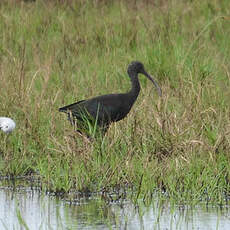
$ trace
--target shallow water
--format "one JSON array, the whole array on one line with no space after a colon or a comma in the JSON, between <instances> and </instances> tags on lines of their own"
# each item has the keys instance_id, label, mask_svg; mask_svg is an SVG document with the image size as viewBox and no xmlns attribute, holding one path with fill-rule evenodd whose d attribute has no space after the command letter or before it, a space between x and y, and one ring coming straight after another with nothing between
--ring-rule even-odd
<instances>
[{"instance_id":1,"label":"shallow water","mask_svg":"<svg viewBox=\"0 0 230 230\"><path fill-rule=\"evenodd\" d=\"M28 229L32 230L45 229L108 229L161 229L165 230L172 229L198 229L206 230L219 229L224 230L230 229L230 214L229 207L225 207L221 209L216 207L198 206L194 208L187 206L177 206L172 209L167 205L158 205L159 201L155 200L149 207L144 206L140 201L137 206L126 200L122 202L112 203L107 202L99 196L95 196L90 198L82 198L73 204L71 204L67 201L64 201L53 196L43 195L38 191L27 189L22 189L15 191L9 188L0 188L0 229Z\"/></svg>"}]
</instances>

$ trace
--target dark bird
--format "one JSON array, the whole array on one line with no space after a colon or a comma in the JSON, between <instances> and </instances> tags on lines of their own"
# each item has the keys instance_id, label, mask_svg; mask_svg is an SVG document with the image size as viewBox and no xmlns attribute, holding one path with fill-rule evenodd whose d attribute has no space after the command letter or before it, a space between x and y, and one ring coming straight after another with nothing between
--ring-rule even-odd
<instances>
[{"instance_id":1,"label":"dark bird","mask_svg":"<svg viewBox=\"0 0 230 230\"><path fill-rule=\"evenodd\" d=\"M107 130L109 126L112 122L116 122L121 120L126 117L132 107L138 96L140 91L140 85L138 75L140 73L146 76L155 86L158 92L159 96L163 95L161 89L155 80L146 72L142 63L137 61L133 61L128 67L127 72L130 78L132 85L132 87L130 91L126 93L114 94L109 94L96 97L86 100L82 100L78 102L59 108L59 112L64 112L68 114L68 119L70 120L71 124L75 124L76 120L80 121L84 128L77 131L86 132L85 129L88 124L94 127L100 128L104 135ZM78 129L79 127L79 121L78 123Z\"/></svg>"}]
</instances>

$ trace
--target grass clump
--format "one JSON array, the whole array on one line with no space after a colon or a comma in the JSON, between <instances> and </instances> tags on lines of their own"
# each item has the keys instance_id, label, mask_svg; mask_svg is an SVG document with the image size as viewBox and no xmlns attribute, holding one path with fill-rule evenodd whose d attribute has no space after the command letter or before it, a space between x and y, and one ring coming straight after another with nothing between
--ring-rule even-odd
<instances>
[{"instance_id":1,"label":"grass clump","mask_svg":"<svg viewBox=\"0 0 230 230\"><path fill-rule=\"evenodd\" d=\"M17 121L17 130L6 138L1 132L0 144L1 148L1 176L12 176L39 175L42 188L50 190L67 192L73 189L84 191L92 191L129 185L136 189L138 196L151 196L155 190L163 190L170 196L180 201L204 199L210 201L224 203L229 195L230 165L229 151L230 147L230 122L229 89L230 85L229 58L230 51L229 38L229 1L198 1L186 2L164 1L111 1L107 2L101 1L46 1L38 0L34 2L15 1L13 5L6 1L0 2L0 26L1 30L0 67L1 94L0 96L1 116L9 116ZM163 97L159 99L150 82L140 77L142 92L127 118L111 126L106 136L91 143L75 133L64 115L58 112L59 107L82 99L113 92L124 92L129 90L130 83L126 73L127 64L133 60L143 61L147 71L154 75L163 91Z\"/></svg>"}]
</instances>

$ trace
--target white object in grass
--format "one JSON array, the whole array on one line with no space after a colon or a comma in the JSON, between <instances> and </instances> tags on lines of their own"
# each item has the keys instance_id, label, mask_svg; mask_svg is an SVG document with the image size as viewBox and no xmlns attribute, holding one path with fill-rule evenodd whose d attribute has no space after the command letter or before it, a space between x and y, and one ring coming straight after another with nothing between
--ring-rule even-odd
<instances>
[{"instance_id":1,"label":"white object in grass","mask_svg":"<svg viewBox=\"0 0 230 230\"><path fill-rule=\"evenodd\" d=\"M1 130L6 133L10 133L11 132L15 129L16 125L14 121L10 118L4 117L0 117L0 130Z\"/></svg>"}]
</instances>

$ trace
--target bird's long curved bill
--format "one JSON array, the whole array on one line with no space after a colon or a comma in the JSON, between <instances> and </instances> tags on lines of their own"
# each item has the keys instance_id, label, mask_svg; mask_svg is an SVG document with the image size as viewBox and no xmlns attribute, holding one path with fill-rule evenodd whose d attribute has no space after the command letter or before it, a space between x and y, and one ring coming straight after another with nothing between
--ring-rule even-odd
<instances>
[{"instance_id":1,"label":"bird's long curved bill","mask_svg":"<svg viewBox=\"0 0 230 230\"><path fill-rule=\"evenodd\" d=\"M146 72L142 73L151 81L152 81L158 92L159 96L162 96L162 91L160 87L156 81Z\"/></svg>"}]
</instances>

